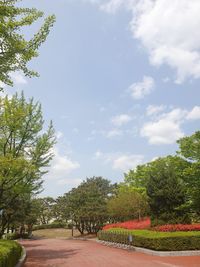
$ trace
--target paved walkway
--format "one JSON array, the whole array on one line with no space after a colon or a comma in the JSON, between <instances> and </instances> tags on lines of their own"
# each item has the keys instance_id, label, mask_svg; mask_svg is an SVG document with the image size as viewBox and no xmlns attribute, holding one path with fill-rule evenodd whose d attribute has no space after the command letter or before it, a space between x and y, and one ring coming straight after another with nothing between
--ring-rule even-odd
<instances>
[{"instance_id":1,"label":"paved walkway","mask_svg":"<svg viewBox=\"0 0 200 267\"><path fill-rule=\"evenodd\" d=\"M107 247L93 241L66 240L56 239L42 239L44 240L23 241L21 242L26 248L28 256L26 263L24 267L94 267L200 267L200 256L182 257L162 257L152 256L136 252L125 251L120 249Z\"/></svg>"}]
</instances>

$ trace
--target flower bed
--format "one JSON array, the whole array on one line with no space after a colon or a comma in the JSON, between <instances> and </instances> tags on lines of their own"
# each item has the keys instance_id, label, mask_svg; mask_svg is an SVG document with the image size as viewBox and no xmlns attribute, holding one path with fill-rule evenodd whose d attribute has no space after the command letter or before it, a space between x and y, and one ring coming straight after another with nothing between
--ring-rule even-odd
<instances>
[{"instance_id":1,"label":"flower bed","mask_svg":"<svg viewBox=\"0 0 200 267\"><path fill-rule=\"evenodd\" d=\"M150 218L144 218L146 219L138 220L133 220L120 223L110 224L107 225L103 227L103 230L107 230L113 228L120 228L132 230L133 229L146 229L150 228L150 224L151 224Z\"/></svg>"},{"instance_id":2,"label":"flower bed","mask_svg":"<svg viewBox=\"0 0 200 267\"><path fill-rule=\"evenodd\" d=\"M165 225L154 227L153 230L161 232L168 232L185 231L200 231L200 224L185 225L183 224L177 224L175 225Z\"/></svg>"}]
</instances>

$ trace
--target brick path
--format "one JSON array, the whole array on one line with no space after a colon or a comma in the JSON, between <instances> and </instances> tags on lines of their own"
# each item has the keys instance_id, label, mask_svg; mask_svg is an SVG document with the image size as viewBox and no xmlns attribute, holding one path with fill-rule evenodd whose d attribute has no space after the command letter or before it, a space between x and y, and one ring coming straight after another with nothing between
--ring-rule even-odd
<instances>
[{"instance_id":1,"label":"brick path","mask_svg":"<svg viewBox=\"0 0 200 267\"><path fill-rule=\"evenodd\" d=\"M66 240L58 239L45 239L41 240L22 241L21 243L25 246L28 256L26 263L24 267L94 267L200 267L200 256L182 257L162 257L152 256L136 252L125 251L120 249L107 247L93 241Z\"/></svg>"}]
</instances>

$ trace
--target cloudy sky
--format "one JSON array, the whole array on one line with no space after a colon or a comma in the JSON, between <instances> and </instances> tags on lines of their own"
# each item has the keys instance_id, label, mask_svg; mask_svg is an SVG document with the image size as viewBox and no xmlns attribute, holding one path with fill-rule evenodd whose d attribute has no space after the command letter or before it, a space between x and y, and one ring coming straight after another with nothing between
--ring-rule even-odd
<instances>
[{"instance_id":1,"label":"cloudy sky","mask_svg":"<svg viewBox=\"0 0 200 267\"><path fill-rule=\"evenodd\" d=\"M123 173L139 164L147 162L157 157L175 153L177 149L176 140L186 135L190 135L200 128L200 39L199 31L200 25L200 0L173 0L60 0L54 1L44 0L25 0L23 4L36 7L44 11L46 15L54 13L57 17L57 21L47 41L40 50L40 57L31 62L31 67L40 72L40 78L26 79L18 73L12 75L16 86L12 89L6 89L9 94L17 90L24 90L26 97L33 96L42 103L44 114L46 121L53 120L57 135L58 142L54 149L55 157L50 168L49 174L45 178L43 197L47 195L55 196L60 195L79 184L81 180L94 175L104 177L116 182L123 180ZM32 33L38 28L39 23L30 28Z\"/></svg>"}]
</instances>

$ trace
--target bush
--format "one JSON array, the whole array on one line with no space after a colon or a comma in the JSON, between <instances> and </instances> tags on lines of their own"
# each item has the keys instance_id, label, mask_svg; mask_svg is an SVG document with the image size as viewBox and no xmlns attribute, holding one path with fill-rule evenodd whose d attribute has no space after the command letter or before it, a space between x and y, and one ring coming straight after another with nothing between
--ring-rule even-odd
<instances>
[{"instance_id":1,"label":"bush","mask_svg":"<svg viewBox=\"0 0 200 267\"><path fill-rule=\"evenodd\" d=\"M13 267L16 265L20 258L22 253L22 247L17 243L13 241L0 240L0 267Z\"/></svg>"},{"instance_id":2,"label":"bush","mask_svg":"<svg viewBox=\"0 0 200 267\"><path fill-rule=\"evenodd\" d=\"M112 242L120 243L134 246L138 247L142 247L159 251L171 251L192 250L200 250L200 232L174 232L170 233L170 232L166 233L147 230L138 230L132 231L117 229L112 229L107 231L100 231L98 234L98 238L101 240ZM132 235L133 239L132 242L129 242L129 235Z\"/></svg>"},{"instance_id":3,"label":"bush","mask_svg":"<svg viewBox=\"0 0 200 267\"><path fill-rule=\"evenodd\" d=\"M103 227L103 230L105 230L113 228L117 228L130 229L128 230L135 229L146 229L150 228L150 224L151 224L150 218L145 218L147 219L137 220L133 220L120 223L110 224L107 225Z\"/></svg>"},{"instance_id":4,"label":"bush","mask_svg":"<svg viewBox=\"0 0 200 267\"><path fill-rule=\"evenodd\" d=\"M66 228L67 225L64 223L51 223L53 224L49 224L37 225L33 227L33 231L38 230L46 229L61 228Z\"/></svg>"},{"instance_id":5,"label":"bush","mask_svg":"<svg viewBox=\"0 0 200 267\"><path fill-rule=\"evenodd\" d=\"M28 233L25 233L21 235L20 234L16 232L17 233L9 233L4 235L4 238L7 240L15 240L21 238L26 239L30 238L29 237Z\"/></svg>"},{"instance_id":6,"label":"bush","mask_svg":"<svg viewBox=\"0 0 200 267\"><path fill-rule=\"evenodd\" d=\"M173 223L172 225L168 224L170 225L165 225L154 227L153 229L157 231L164 232L168 232L185 231L200 231L200 224L188 224L190 225L184 224L178 224L174 225Z\"/></svg>"}]
</instances>

